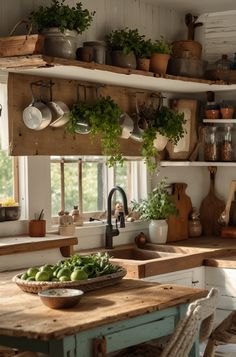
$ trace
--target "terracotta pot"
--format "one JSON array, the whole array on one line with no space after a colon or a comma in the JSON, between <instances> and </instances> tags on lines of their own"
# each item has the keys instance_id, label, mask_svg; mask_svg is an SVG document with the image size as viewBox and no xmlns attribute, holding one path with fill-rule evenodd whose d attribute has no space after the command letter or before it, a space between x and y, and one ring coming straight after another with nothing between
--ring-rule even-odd
<instances>
[{"instance_id":1,"label":"terracotta pot","mask_svg":"<svg viewBox=\"0 0 236 357\"><path fill-rule=\"evenodd\" d=\"M149 71L150 65L150 59L148 58L138 58L137 61L137 68L140 70L145 71Z\"/></svg>"},{"instance_id":2,"label":"terracotta pot","mask_svg":"<svg viewBox=\"0 0 236 357\"><path fill-rule=\"evenodd\" d=\"M167 69L168 62L170 58L170 55L166 54L154 53L151 55L150 64L150 71L156 73L161 74L165 74Z\"/></svg>"},{"instance_id":3,"label":"terracotta pot","mask_svg":"<svg viewBox=\"0 0 236 357\"><path fill-rule=\"evenodd\" d=\"M221 117L224 119L232 119L233 117L234 112L234 108L230 107L228 108L220 108Z\"/></svg>"},{"instance_id":4,"label":"terracotta pot","mask_svg":"<svg viewBox=\"0 0 236 357\"><path fill-rule=\"evenodd\" d=\"M45 237L46 233L46 220L31 220L29 223L29 236L32 237Z\"/></svg>"},{"instance_id":5,"label":"terracotta pot","mask_svg":"<svg viewBox=\"0 0 236 357\"><path fill-rule=\"evenodd\" d=\"M129 68L136 69L137 65L136 58L133 52L131 52L128 54L124 54L123 51L119 50L116 50L111 52L111 57L112 65L125 68Z\"/></svg>"},{"instance_id":6,"label":"terracotta pot","mask_svg":"<svg viewBox=\"0 0 236 357\"><path fill-rule=\"evenodd\" d=\"M172 53L173 53L173 57L179 58L183 58L184 56L185 51L187 51L189 52L189 56L190 58L201 59L202 47L202 46L199 42L191 40L184 40L182 41L177 41L173 42Z\"/></svg>"}]
</instances>

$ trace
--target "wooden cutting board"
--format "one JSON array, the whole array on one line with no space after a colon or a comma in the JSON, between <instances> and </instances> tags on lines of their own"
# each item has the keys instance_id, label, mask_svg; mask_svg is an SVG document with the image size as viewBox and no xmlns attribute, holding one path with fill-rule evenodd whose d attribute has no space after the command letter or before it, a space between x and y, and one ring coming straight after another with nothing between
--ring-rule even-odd
<instances>
[{"instance_id":1,"label":"wooden cutting board","mask_svg":"<svg viewBox=\"0 0 236 357\"><path fill-rule=\"evenodd\" d=\"M192 210L192 205L190 197L185 193L187 187L187 183L174 183L174 192L172 196L172 200L174 201L179 212L178 216L171 215L168 220L168 232L167 241L173 241L184 240L188 238L188 223L189 215Z\"/></svg>"},{"instance_id":2,"label":"wooden cutting board","mask_svg":"<svg viewBox=\"0 0 236 357\"><path fill-rule=\"evenodd\" d=\"M221 230L221 226L218 222L218 220L221 214L225 208L225 203L221 200L216 197L215 192L215 177L217 169L216 167L209 167L210 175L210 187L208 195L205 197L201 203L200 208L200 220L202 225L203 231L203 235L208 235L206 236L215 235L220 235Z\"/></svg>"}]
</instances>

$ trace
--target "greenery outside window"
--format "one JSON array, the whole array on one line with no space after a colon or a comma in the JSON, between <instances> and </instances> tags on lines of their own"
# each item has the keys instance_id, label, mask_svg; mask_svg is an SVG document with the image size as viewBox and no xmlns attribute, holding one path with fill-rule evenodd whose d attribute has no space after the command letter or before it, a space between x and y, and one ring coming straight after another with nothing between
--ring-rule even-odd
<instances>
[{"instance_id":1,"label":"greenery outside window","mask_svg":"<svg viewBox=\"0 0 236 357\"><path fill-rule=\"evenodd\" d=\"M133 198L131 189L132 181L132 161L126 161L123 166L118 165L110 168L106 165L105 160L100 157L86 157L68 156L64 157L60 156L51 156L51 199L53 223L57 222L56 218L60 210L67 211L71 211L75 205L77 205L85 220L89 220L90 217L98 219L105 218L105 214L108 194L111 188L117 185L121 186L127 194L128 203ZM114 201L120 201L119 193L114 195Z\"/></svg>"},{"instance_id":2,"label":"greenery outside window","mask_svg":"<svg viewBox=\"0 0 236 357\"><path fill-rule=\"evenodd\" d=\"M16 157L12 157L8 156L7 152L1 150L1 136L0 139L0 203L8 198L12 198L17 202L19 202L19 184L18 163L18 158Z\"/></svg>"}]
</instances>

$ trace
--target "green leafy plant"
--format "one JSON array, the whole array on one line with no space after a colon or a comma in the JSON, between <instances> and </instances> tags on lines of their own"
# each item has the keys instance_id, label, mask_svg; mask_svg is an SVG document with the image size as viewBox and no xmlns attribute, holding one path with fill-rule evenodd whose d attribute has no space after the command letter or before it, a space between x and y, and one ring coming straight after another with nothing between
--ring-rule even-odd
<instances>
[{"instance_id":1,"label":"green leafy plant","mask_svg":"<svg viewBox=\"0 0 236 357\"><path fill-rule=\"evenodd\" d=\"M83 118L87 120L91 127L91 132L92 138L99 134L102 135L101 141L102 149L102 154L109 157L107 161L109 166L114 166L115 163L123 164L123 158L120 147L119 140L118 140L121 135L122 130L120 126L120 117L122 112L118 106L111 97L107 96L108 97L101 97L93 104L84 103L80 102L73 105L70 112L69 121L67 125L67 132L71 134L75 134L77 127L77 122L79 118Z\"/></svg>"},{"instance_id":2,"label":"green leafy plant","mask_svg":"<svg viewBox=\"0 0 236 357\"><path fill-rule=\"evenodd\" d=\"M171 43L165 40L163 36L161 36L160 39L152 43L152 53L168 54L169 56L172 52L172 47Z\"/></svg>"},{"instance_id":3,"label":"green leafy plant","mask_svg":"<svg viewBox=\"0 0 236 357\"><path fill-rule=\"evenodd\" d=\"M160 110L157 110L154 125L160 133L168 138L170 142L176 145L179 140L183 137L185 132L184 127L184 125L186 121L184 118L184 113L181 113L174 110L166 106L162 106Z\"/></svg>"},{"instance_id":4,"label":"green leafy plant","mask_svg":"<svg viewBox=\"0 0 236 357\"><path fill-rule=\"evenodd\" d=\"M80 119L82 118L89 122L90 115L91 111L92 108L90 104L81 102L77 102L79 103L75 103L72 107L69 116L69 121L66 128L68 133L71 134L75 134L77 129L77 124L79 117Z\"/></svg>"},{"instance_id":5,"label":"green leafy plant","mask_svg":"<svg viewBox=\"0 0 236 357\"><path fill-rule=\"evenodd\" d=\"M120 126L120 117L122 112L118 106L113 100L110 96L99 98L93 107L90 115L91 133L93 137L98 134L102 134L101 145L102 143L102 153L106 156L110 156L107 162L109 166L114 166L115 163L123 164L123 157L120 151L120 145L118 140L121 135L122 130Z\"/></svg>"},{"instance_id":6,"label":"green leafy plant","mask_svg":"<svg viewBox=\"0 0 236 357\"><path fill-rule=\"evenodd\" d=\"M143 135L143 141L141 150L142 156L144 156L146 164L150 172L154 172L157 167L157 163L152 159L158 157L158 152L154 145L154 141L158 132L169 139L169 141L175 144L183 137L185 132L184 127L185 121L184 117L184 113L180 113L166 106L160 106L162 107L155 110L152 108L144 108L141 112L144 116L148 115L145 119L148 121L148 126Z\"/></svg>"},{"instance_id":7,"label":"green leafy plant","mask_svg":"<svg viewBox=\"0 0 236 357\"><path fill-rule=\"evenodd\" d=\"M136 56L140 58L149 58L151 55L153 50L153 46L151 41L149 38L148 40L142 39L140 42L139 46L136 47L135 52Z\"/></svg>"},{"instance_id":8,"label":"green leafy plant","mask_svg":"<svg viewBox=\"0 0 236 357\"><path fill-rule=\"evenodd\" d=\"M153 191L149 194L147 199L143 199L139 202L135 201L131 201L131 207L132 211L138 212L140 215L140 219L147 220L160 220L167 219L170 215L179 213L178 211L169 194L168 195L166 180L162 180Z\"/></svg>"},{"instance_id":9,"label":"green leafy plant","mask_svg":"<svg viewBox=\"0 0 236 357\"><path fill-rule=\"evenodd\" d=\"M140 50L141 44L144 39L145 35L140 35L137 29L132 30L126 27L125 29L111 31L111 33L106 36L106 40L108 47L110 51L119 50L123 50L124 54L128 54L133 51L135 53L136 53Z\"/></svg>"},{"instance_id":10,"label":"green leafy plant","mask_svg":"<svg viewBox=\"0 0 236 357\"><path fill-rule=\"evenodd\" d=\"M75 30L79 33L81 33L87 29L90 25L94 16L95 12L91 12L87 9L83 9L81 2L76 3L75 7L70 7L64 4L66 0L57 1L59 0L52 0L51 5L49 6L39 6L38 10L31 12L30 19L33 24L37 25L39 30L42 30L43 28L58 27L63 33L66 29L71 30Z\"/></svg>"}]
</instances>

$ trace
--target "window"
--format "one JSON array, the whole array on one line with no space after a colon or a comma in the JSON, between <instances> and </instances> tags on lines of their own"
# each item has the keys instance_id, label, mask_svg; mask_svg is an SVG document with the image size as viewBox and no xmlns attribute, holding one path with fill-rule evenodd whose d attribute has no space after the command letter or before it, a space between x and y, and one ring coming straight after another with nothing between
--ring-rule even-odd
<instances>
[{"instance_id":1,"label":"window","mask_svg":"<svg viewBox=\"0 0 236 357\"><path fill-rule=\"evenodd\" d=\"M19 202L19 195L18 174L18 159L15 157L9 157L6 151L1 150L1 136L0 138L0 202L6 200L6 199L11 197L12 198L17 202Z\"/></svg>"},{"instance_id":2,"label":"window","mask_svg":"<svg viewBox=\"0 0 236 357\"><path fill-rule=\"evenodd\" d=\"M52 216L56 217L61 210L71 211L76 204L81 212L87 220L90 217L101 218L106 210L106 204L108 193L113 186L118 185L122 187L126 193L129 203L133 198L138 199L133 187L137 187L138 176L135 168L140 162L126 161L122 167L120 165L109 169L102 158L98 157L83 157L69 156L63 157L54 155L51 159L51 192ZM114 201L120 201L119 193L114 194Z\"/></svg>"}]
</instances>

